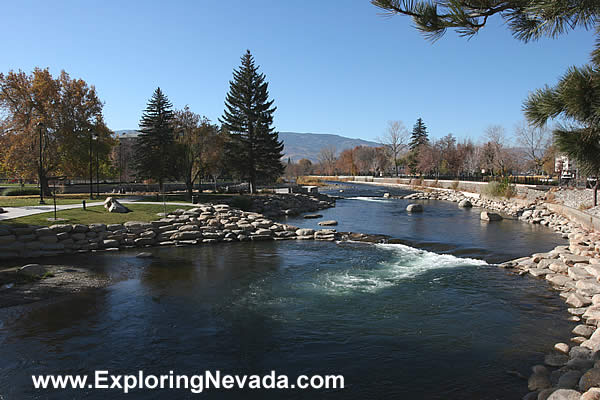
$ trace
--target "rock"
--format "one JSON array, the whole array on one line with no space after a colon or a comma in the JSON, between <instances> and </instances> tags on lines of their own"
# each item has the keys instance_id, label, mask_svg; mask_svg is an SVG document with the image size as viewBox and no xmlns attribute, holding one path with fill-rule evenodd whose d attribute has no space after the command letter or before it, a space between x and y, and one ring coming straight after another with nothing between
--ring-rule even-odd
<instances>
[{"instance_id":1,"label":"rock","mask_svg":"<svg viewBox=\"0 0 600 400\"><path fill-rule=\"evenodd\" d=\"M306 216L305 214L303 218L308 219L315 219L324 217L320 214L307 214Z\"/></svg>"},{"instance_id":2,"label":"rock","mask_svg":"<svg viewBox=\"0 0 600 400\"><path fill-rule=\"evenodd\" d=\"M0 209L0 213L5 213L6 212L1 206Z\"/></svg>"},{"instance_id":3,"label":"rock","mask_svg":"<svg viewBox=\"0 0 600 400\"><path fill-rule=\"evenodd\" d=\"M563 262L557 260L553 260L553 262L549 265L549 269L555 272L560 273L567 273L568 271L568 265Z\"/></svg>"},{"instance_id":4,"label":"rock","mask_svg":"<svg viewBox=\"0 0 600 400\"><path fill-rule=\"evenodd\" d=\"M21 267L18 271L19 273L30 277L37 278L42 277L45 273L46 275L47 270L44 266L37 264L28 264Z\"/></svg>"},{"instance_id":5,"label":"rock","mask_svg":"<svg viewBox=\"0 0 600 400\"><path fill-rule=\"evenodd\" d=\"M328 220L324 221L321 221L317 224L320 226L334 226L338 225L338 222L334 220Z\"/></svg>"},{"instance_id":6,"label":"rock","mask_svg":"<svg viewBox=\"0 0 600 400\"><path fill-rule=\"evenodd\" d=\"M557 275L546 275L546 280L553 284L557 286L564 286L568 283L572 283L573 281L571 278L563 275Z\"/></svg>"},{"instance_id":7,"label":"rock","mask_svg":"<svg viewBox=\"0 0 600 400\"><path fill-rule=\"evenodd\" d=\"M592 368L583 374L579 381L579 389L584 392L588 390L593 387L597 387L600 386L600 368Z\"/></svg>"},{"instance_id":8,"label":"rock","mask_svg":"<svg viewBox=\"0 0 600 400\"><path fill-rule=\"evenodd\" d=\"M574 307L582 307L591 304L591 299L587 298L576 293L571 293L573 294L570 294L566 301L566 303Z\"/></svg>"},{"instance_id":9,"label":"rock","mask_svg":"<svg viewBox=\"0 0 600 400\"><path fill-rule=\"evenodd\" d=\"M566 253L561 253L559 257L565 264L570 265L574 265L577 263L589 263L589 258L587 257L572 254Z\"/></svg>"},{"instance_id":10,"label":"rock","mask_svg":"<svg viewBox=\"0 0 600 400\"><path fill-rule=\"evenodd\" d=\"M583 394L580 398L580 400L600 400L600 388L591 388Z\"/></svg>"},{"instance_id":11,"label":"rock","mask_svg":"<svg viewBox=\"0 0 600 400\"><path fill-rule=\"evenodd\" d=\"M593 367L594 365L594 361L592 360L583 359L579 358L576 358L571 360L567 363L566 368L576 370L585 371Z\"/></svg>"},{"instance_id":12,"label":"rock","mask_svg":"<svg viewBox=\"0 0 600 400\"><path fill-rule=\"evenodd\" d=\"M561 353L566 354L570 353L569 352L569 347L567 344L563 343L558 343L554 345L554 349Z\"/></svg>"},{"instance_id":13,"label":"rock","mask_svg":"<svg viewBox=\"0 0 600 400\"><path fill-rule=\"evenodd\" d=\"M592 326L580 324L575 327L572 331L572 333L581 336L588 338L594 333L595 329L596 328L590 327Z\"/></svg>"},{"instance_id":14,"label":"rock","mask_svg":"<svg viewBox=\"0 0 600 400\"><path fill-rule=\"evenodd\" d=\"M108 197L104 202L104 207L109 211L107 212L116 213L126 213L130 211L127 207L123 206L119 201L112 197Z\"/></svg>"},{"instance_id":15,"label":"rock","mask_svg":"<svg viewBox=\"0 0 600 400\"><path fill-rule=\"evenodd\" d=\"M571 389L559 389L555 391L546 399L549 400L579 400L581 395L581 393Z\"/></svg>"},{"instance_id":16,"label":"rock","mask_svg":"<svg viewBox=\"0 0 600 400\"><path fill-rule=\"evenodd\" d=\"M551 387L551 383L548 374L540 373L533 373L528 380L528 389L531 391L542 390Z\"/></svg>"},{"instance_id":17,"label":"rock","mask_svg":"<svg viewBox=\"0 0 600 400\"><path fill-rule=\"evenodd\" d=\"M582 376L582 372L577 370L570 370L561 375L558 381L557 387L567 389L576 389L581 376Z\"/></svg>"},{"instance_id":18,"label":"rock","mask_svg":"<svg viewBox=\"0 0 600 400\"><path fill-rule=\"evenodd\" d=\"M569 358L566 354L562 354L553 353L551 354L546 355L544 361L546 365L554 367L561 367L565 365L566 365L569 360Z\"/></svg>"},{"instance_id":19,"label":"rock","mask_svg":"<svg viewBox=\"0 0 600 400\"><path fill-rule=\"evenodd\" d=\"M297 236L313 236L315 231L313 229L309 229L303 228L305 229L299 229L295 232Z\"/></svg>"},{"instance_id":20,"label":"rock","mask_svg":"<svg viewBox=\"0 0 600 400\"><path fill-rule=\"evenodd\" d=\"M465 208L471 208L473 206L471 202L467 199L463 199L458 203L458 207Z\"/></svg>"},{"instance_id":21,"label":"rock","mask_svg":"<svg viewBox=\"0 0 600 400\"><path fill-rule=\"evenodd\" d=\"M593 294L591 295L600 294L600 284L597 280L593 278L588 278L590 279L578 280L576 284L576 288L587 292Z\"/></svg>"},{"instance_id":22,"label":"rock","mask_svg":"<svg viewBox=\"0 0 600 400\"><path fill-rule=\"evenodd\" d=\"M406 211L409 213L412 213L423 212L423 207L421 204L417 204L413 203L414 204L410 204L406 207Z\"/></svg>"},{"instance_id":23,"label":"rock","mask_svg":"<svg viewBox=\"0 0 600 400\"><path fill-rule=\"evenodd\" d=\"M498 221L504 219L499 214L495 213L488 212L486 211L482 211L480 215L480 219L486 221Z\"/></svg>"},{"instance_id":24,"label":"rock","mask_svg":"<svg viewBox=\"0 0 600 400\"><path fill-rule=\"evenodd\" d=\"M110 239L108 240L104 240L103 243L104 247L108 248L112 248L119 247L119 242L118 240Z\"/></svg>"},{"instance_id":25,"label":"rock","mask_svg":"<svg viewBox=\"0 0 600 400\"><path fill-rule=\"evenodd\" d=\"M385 198L389 198L390 197L390 193L387 192L383 194L384 199Z\"/></svg>"}]
</instances>

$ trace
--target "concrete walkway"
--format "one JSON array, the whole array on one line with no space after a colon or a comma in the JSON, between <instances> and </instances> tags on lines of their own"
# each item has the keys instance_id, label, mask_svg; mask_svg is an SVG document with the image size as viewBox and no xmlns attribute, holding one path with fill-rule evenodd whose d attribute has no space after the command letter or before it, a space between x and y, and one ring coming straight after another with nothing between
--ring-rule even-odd
<instances>
[{"instance_id":1,"label":"concrete walkway","mask_svg":"<svg viewBox=\"0 0 600 400\"><path fill-rule=\"evenodd\" d=\"M18 207L2 207L7 212L0 214L0 221L32 215L44 213L53 213L55 207L51 204L46 205L41 205ZM119 200L120 203L125 204L151 204L160 205L164 203L160 202L136 201L134 200ZM79 204L59 205L56 206L57 211L82 208L82 204L80 202ZM86 207L101 206L104 202L88 202L86 199ZM167 202L166 205L192 206L193 204L189 203Z\"/></svg>"}]
</instances>

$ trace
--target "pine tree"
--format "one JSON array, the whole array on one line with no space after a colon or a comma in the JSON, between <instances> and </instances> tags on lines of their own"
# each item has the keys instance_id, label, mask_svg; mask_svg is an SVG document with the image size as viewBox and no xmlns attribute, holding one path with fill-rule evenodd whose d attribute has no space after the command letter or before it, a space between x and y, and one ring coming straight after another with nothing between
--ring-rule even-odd
<instances>
[{"instance_id":1,"label":"pine tree","mask_svg":"<svg viewBox=\"0 0 600 400\"><path fill-rule=\"evenodd\" d=\"M220 121L225 129L229 132L230 136L226 150L231 165L241 176L250 179L250 193L255 193L257 182L268 182L274 180L283 174L284 166L280 160L282 156L283 145L273 127L273 114L277 108L273 106L274 101L269 99L268 84L265 80L265 74L259 73L249 49L241 58L242 62L239 70L234 70L229 92L226 97L224 113Z\"/></svg>"},{"instance_id":2,"label":"pine tree","mask_svg":"<svg viewBox=\"0 0 600 400\"><path fill-rule=\"evenodd\" d=\"M547 86L530 94L524 105L525 114L530 123L538 127L544 127L550 119L559 118L564 122L553 131L555 144L560 151L566 154L577 162L577 168L584 176L596 178L593 195L594 207L598 204L597 192L600 186L600 101L600 40L592 54L592 63L579 68L572 66L554 87Z\"/></svg>"},{"instance_id":3,"label":"pine tree","mask_svg":"<svg viewBox=\"0 0 600 400\"><path fill-rule=\"evenodd\" d=\"M171 103L161 90L158 87L149 101L140 121L140 129L141 133L138 137L136 144L134 155L134 162L136 170L136 177L143 179L156 179L159 183L160 190L162 193L164 181L173 176L173 159L174 143L173 120L174 116Z\"/></svg>"},{"instance_id":4,"label":"pine tree","mask_svg":"<svg viewBox=\"0 0 600 400\"><path fill-rule=\"evenodd\" d=\"M412 152L420 146L429 142L428 136L427 129L421 118L418 119L413 128L411 136L411 140L409 145Z\"/></svg>"}]
</instances>

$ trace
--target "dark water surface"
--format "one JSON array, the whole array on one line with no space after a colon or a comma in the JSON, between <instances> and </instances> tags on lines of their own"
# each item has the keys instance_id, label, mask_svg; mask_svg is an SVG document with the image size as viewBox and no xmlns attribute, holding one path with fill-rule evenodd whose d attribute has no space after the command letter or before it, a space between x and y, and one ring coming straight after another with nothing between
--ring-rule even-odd
<instances>
[{"instance_id":1,"label":"dark water surface","mask_svg":"<svg viewBox=\"0 0 600 400\"><path fill-rule=\"evenodd\" d=\"M527 392L526 382L506 372L516 370L527 375L531 366L542 361L555 342L564 340L572 327L563 304L543 281L513 276L483 261L521 256L552 248L559 241L545 229L511 221L485 227L479 223L477 211L458 210L455 204L426 202L426 212L416 217L401 213L405 205L365 200L341 200L336 208L322 213L341 222L339 229L388 234L430 246L447 244L446 255L402 245L378 245L300 241L225 244L197 247L152 249L155 259L137 259L134 251L60 258L64 264L93 266L101 274L127 277L107 289L74 296L55 303L0 310L0 399L184 399L191 398L226 399L517 399ZM274 370L287 375L343 374L347 388L335 391L207 391L197 396L185 390L134 391L126 396L115 390L37 391L32 388L30 374L91 374L98 368L114 374L136 374L139 369L148 374L199 374L210 369L232 374L263 374ZM466 258L462 250L482 257Z\"/></svg>"}]
</instances>

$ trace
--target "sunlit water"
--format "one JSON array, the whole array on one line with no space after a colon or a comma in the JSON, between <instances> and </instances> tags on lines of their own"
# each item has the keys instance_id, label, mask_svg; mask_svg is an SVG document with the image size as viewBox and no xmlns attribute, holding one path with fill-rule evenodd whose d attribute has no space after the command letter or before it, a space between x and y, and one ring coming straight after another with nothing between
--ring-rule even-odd
<instances>
[{"instance_id":1,"label":"sunlit water","mask_svg":"<svg viewBox=\"0 0 600 400\"><path fill-rule=\"evenodd\" d=\"M429 201L419 223L401 211L406 206L396 201L341 200L336 209L323 211L328 217L353 215L353 222L341 222L340 230L379 232L425 245L420 249L400 244L370 244L297 241L225 244L201 247L152 249L155 259L137 259L133 251L61 258L70 265L93 265L99 274L108 274L121 280L107 289L74 296L52 304L0 310L0 394L6 399L92 399L119 398L142 399L229 398L354 399L517 399L526 392L526 382L507 372L516 370L524 374L558 341L566 339L572 326L559 298L542 281L514 276L483 261L523 255L552 248L559 240L546 230L511 221L501 221L506 227L477 235L473 230L482 229L477 212L457 209L456 205ZM335 391L208 391L196 396L187 391L135 391L126 396L116 391L33 391L30 374L92 374L95 369L106 369L114 373L200 373L210 369L235 374L260 374L274 371L294 377L301 374L344 374L347 388ZM447 227L445 255L425 249L443 245L439 232L453 211L463 222ZM512 239L530 235L538 237L526 246ZM431 227L415 233L415 224ZM315 224L297 218L296 224ZM464 249L469 253L483 256L467 258Z\"/></svg>"}]
</instances>

